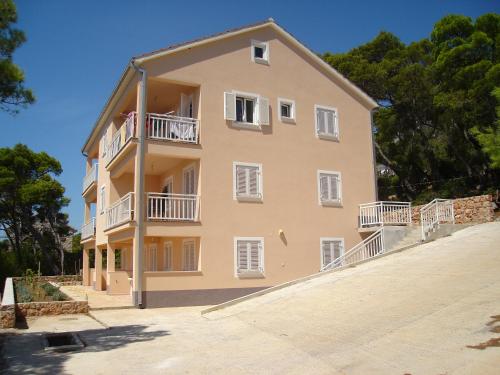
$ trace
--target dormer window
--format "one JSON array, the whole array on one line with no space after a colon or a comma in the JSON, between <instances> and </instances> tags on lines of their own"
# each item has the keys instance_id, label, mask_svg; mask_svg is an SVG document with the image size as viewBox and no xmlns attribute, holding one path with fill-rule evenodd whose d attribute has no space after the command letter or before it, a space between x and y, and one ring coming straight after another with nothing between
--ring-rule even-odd
<instances>
[{"instance_id":1,"label":"dormer window","mask_svg":"<svg viewBox=\"0 0 500 375\"><path fill-rule=\"evenodd\" d=\"M251 57L253 62L264 64L269 64L269 44L266 42L261 42L254 40L252 40L251 53Z\"/></svg>"}]
</instances>

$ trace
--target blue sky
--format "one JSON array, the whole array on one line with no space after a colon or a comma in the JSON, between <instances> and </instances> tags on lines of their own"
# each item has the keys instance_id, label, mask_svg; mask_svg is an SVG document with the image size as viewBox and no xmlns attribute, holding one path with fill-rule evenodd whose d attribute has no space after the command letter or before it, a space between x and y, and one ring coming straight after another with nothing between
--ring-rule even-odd
<instances>
[{"instance_id":1,"label":"blue sky","mask_svg":"<svg viewBox=\"0 0 500 375\"><path fill-rule=\"evenodd\" d=\"M112 0L58 1L17 0L19 18L18 27L26 32L28 40L15 54L14 59L26 72L26 85L33 89L38 101L15 117L0 112L0 147L24 143L36 151L45 151L61 161L64 171L59 179L66 188L66 194L72 201L67 210L72 225L79 229L83 218L83 202L81 198L81 188L84 171L84 159L80 151L83 143L130 57L144 52L273 17L277 22L315 52L343 52L371 40L381 30L393 32L405 42L415 41L428 36L434 23L448 13L464 14L474 18L487 12L500 11L500 2L494 0L376 1L253 1L247 5L240 1L144 1Z\"/></svg>"}]
</instances>

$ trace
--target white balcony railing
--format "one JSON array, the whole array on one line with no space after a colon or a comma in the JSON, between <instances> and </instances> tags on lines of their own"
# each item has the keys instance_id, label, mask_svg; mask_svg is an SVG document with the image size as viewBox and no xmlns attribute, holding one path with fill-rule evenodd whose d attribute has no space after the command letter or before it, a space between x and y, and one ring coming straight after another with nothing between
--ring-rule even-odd
<instances>
[{"instance_id":1,"label":"white balcony railing","mask_svg":"<svg viewBox=\"0 0 500 375\"><path fill-rule=\"evenodd\" d=\"M183 194L173 194L151 193L147 193L147 220L160 220L183 221L198 221L199 200L199 195Z\"/></svg>"},{"instance_id":2,"label":"white balcony railing","mask_svg":"<svg viewBox=\"0 0 500 375\"><path fill-rule=\"evenodd\" d=\"M85 192L92 184L93 183L97 181L98 163L97 163L92 166L92 167L83 180L83 188L82 192Z\"/></svg>"},{"instance_id":3,"label":"white balcony railing","mask_svg":"<svg viewBox=\"0 0 500 375\"><path fill-rule=\"evenodd\" d=\"M359 223L361 228L373 226L386 225L408 225L412 223L411 202L378 201L359 205Z\"/></svg>"},{"instance_id":4,"label":"white balcony railing","mask_svg":"<svg viewBox=\"0 0 500 375\"><path fill-rule=\"evenodd\" d=\"M123 124L114 134L112 138L111 143L107 145L106 149L105 160L106 164L112 161L120 151L127 143L132 137L135 137L136 121L136 117L137 117L135 112L130 112Z\"/></svg>"},{"instance_id":5,"label":"white balcony railing","mask_svg":"<svg viewBox=\"0 0 500 375\"><path fill-rule=\"evenodd\" d=\"M150 139L189 143L198 144L198 134L199 128L197 119L160 114L148 113L147 116L147 137Z\"/></svg>"},{"instance_id":6,"label":"white balcony railing","mask_svg":"<svg viewBox=\"0 0 500 375\"><path fill-rule=\"evenodd\" d=\"M89 222L83 225L81 229L81 240L87 239L93 237L95 234L95 229L96 227L95 222L95 218L92 218Z\"/></svg>"},{"instance_id":7,"label":"white balcony railing","mask_svg":"<svg viewBox=\"0 0 500 375\"><path fill-rule=\"evenodd\" d=\"M106 230L116 226L127 222L133 220L134 210L134 192L129 192L119 200L112 205L106 209Z\"/></svg>"},{"instance_id":8,"label":"white balcony railing","mask_svg":"<svg viewBox=\"0 0 500 375\"><path fill-rule=\"evenodd\" d=\"M454 224L454 211L453 200L439 199L435 199L420 209L422 240L425 241L430 232L434 230L442 223L446 223L446 222Z\"/></svg>"}]
</instances>

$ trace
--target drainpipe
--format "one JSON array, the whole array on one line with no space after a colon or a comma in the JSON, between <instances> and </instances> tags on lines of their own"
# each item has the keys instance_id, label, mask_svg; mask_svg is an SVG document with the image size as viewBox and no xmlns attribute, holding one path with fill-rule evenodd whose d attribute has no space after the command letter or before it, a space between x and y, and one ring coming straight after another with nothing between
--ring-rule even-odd
<instances>
[{"instance_id":1,"label":"drainpipe","mask_svg":"<svg viewBox=\"0 0 500 375\"><path fill-rule=\"evenodd\" d=\"M137 105L137 128L136 130L138 139L136 157L138 158L136 165L134 186L135 184L135 207L134 218L136 222L135 232L135 236L137 248L134 252L134 265L136 265L133 270L133 277L135 281L136 289L133 294L133 301L136 306L140 308L144 308L142 301L143 252L144 244L144 216L145 218L144 198L145 194L144 189L144 170L145 148L145 124L147 100L147 74L146 70L135 65L134 59L129 65L140 74L139 91L139 99Z\"/></svg>"},{"instance_id":2,"label":"drainpipe","mask_svg":"<svg viewBox=\"0 0 500 375\"><path fill-rule=\"evenodd\" d=\"M376 155L376 149L375 144L374 133L373 132L375 127L374 120L374 114L377 109L375 108L370 111L371 127L372 150L373 158L374 177L375 197L375 201L379 201L378 188L377 168Z\"/></svg>"}]
</instances>

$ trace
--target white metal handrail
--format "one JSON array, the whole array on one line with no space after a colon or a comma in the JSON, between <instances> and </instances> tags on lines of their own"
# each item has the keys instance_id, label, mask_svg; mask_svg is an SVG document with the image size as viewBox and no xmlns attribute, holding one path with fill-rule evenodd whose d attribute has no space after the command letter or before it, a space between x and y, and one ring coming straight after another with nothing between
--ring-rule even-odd
<instances>
[{"instance_id":1,"label":"white metal handrail","mask_svg":"<svg viewBox=\"0 0 500 375\"><path fill-rule=\"evenodd\" d=\"M134 192L130 192L121 198L108 208L106 210L106 229L108 229L126 222L133 220L134 206Z\"/></svg>"},{"instance_id":2,"label":"white metal handrail","mask_svg":"<svg viewBox=\"0 0 500 375\"><path fill-rule=\"evenodd\" d=\"M162 114L148 113L147 116L147 136L149 139L164 140L197 144L198 143L199 123L197 119Z\"/></svg>"},{"instance_id":3,"label":"white metal handrail","mask_svg":"<svg viewBox=\"0 0 500 375\"><path fill-rule=\"evenodd\" d=\"M198 195L190 194L173 194L151 193L147 193L147 220L161 220L184 221L197 221L198 219L199 202L200 198Z\"/></svg>"},{"instance_id":4,"label":"white metal handrail","mask_svg":"<svg viewBox=\"0 0 500 375\"><path fill-rule=\"evenodd\" d=\"M432 231L442 223L449 222L454 223L454 213L453 200L439 199L435 199L420 209L421 230L422 236L422 240L426 240L427 237L431 231Z\"/></svg>"},{"instance_id":5,"label":"white metal handrail","mask_svg":"<svg viewBox=\"0 0 500 375\"><path fill-rule=\"evenodd\" d=\"M365 227L381 225L408 225L412 223L411 204L410 202L382 201L367 203L359 205L359 214L360 226L361 228Z\"/></svg>"},{"instance_id":6,"label":"white metal handrail","mask_svg":"<svg viewBox=\"0 0 500 375\"><path fill-rule=\"evenodd\" d=\"M361 261L371 258L384 253L385 249L384 234L384 228L382 227L371 235L356 245L344 254L335 259L330 263L321 268L321 272L331 269L352 264Z\"/></svg>"},{"instance_id":7,"label":"white metal handrail","mask_svg":"<svg viewBox=\"0 0 500 375\"><path fill-rule=\"evenodd\" d=\"M115 157L126 144L130 138L135 137L136 119L136 112L130 112L127 118L119 129L114 133L110 144L106 146L106 152L105 159L107 164L112 161Z\"/></svg>"},{"instance_id":8,"label":"white metal handrail","mask_svg":"<svg viewBox=\"0 0 500 375\"><path fill-rule=\"evenodd\" d=\"M87 239L93 237L95 234L96 225L95 224L95 217L93 217L90 221L83 225L82 224L81 233L81 240Z\"/></svg>"},{"instance_id":9,"label":"white metal handrail","mask_svg":"<svg viewBox=\"0 0 500 375\"><path fill-rule=\"evenodd\" d=\"M98 163L95 163L85 177L84 176L83 183L83 190L81 191L85 192L91 184L97 181Z\"/></svg>"}]
</instances>

